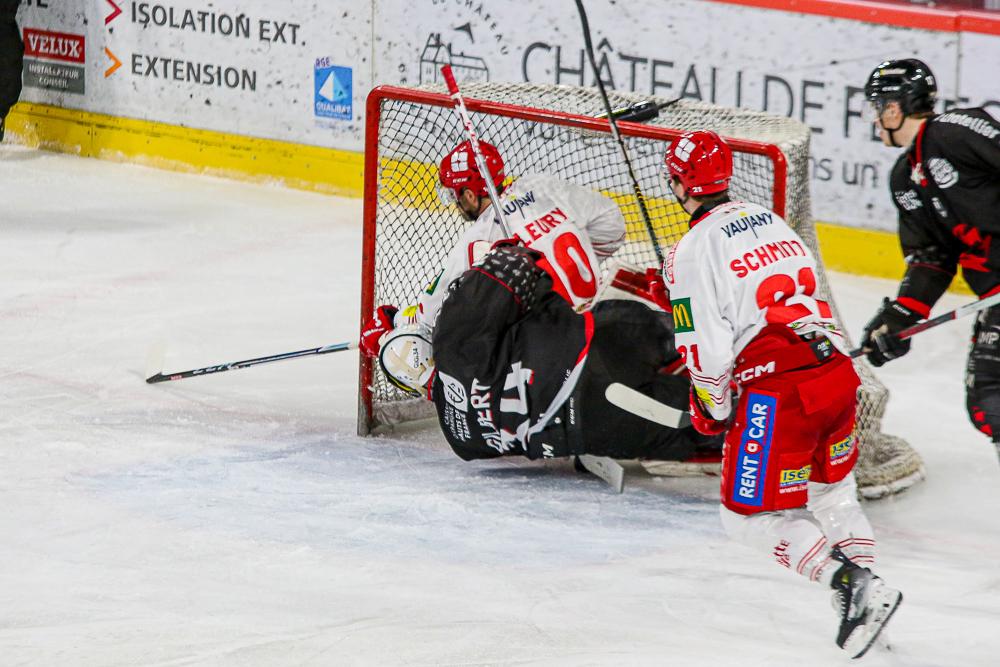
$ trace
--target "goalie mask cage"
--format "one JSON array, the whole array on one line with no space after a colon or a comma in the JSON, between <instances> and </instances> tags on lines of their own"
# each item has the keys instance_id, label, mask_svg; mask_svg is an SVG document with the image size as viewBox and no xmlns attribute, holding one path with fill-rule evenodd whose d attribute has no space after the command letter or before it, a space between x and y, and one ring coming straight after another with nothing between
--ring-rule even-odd
<instances>
[{"instance_id":1,"label":"goalie mask cage","mask_svg":"<svg viewBox=\"0 0 1000 667\"><path fill-rule=\"evenodd\" d=\"M437 198L437 163L465 138L462 125L442 85L418 88L377 87L368 95L366 124L361 323L371 316L377 304L414 304L420 291L434 279L468 222ZM656 256L633 192L632 183L606 120L593 118L603 113L603 103L596 89L558 85L480 83L463 85L466 103L479 138L498 146L505 163L508 182L526 173L548 173L598 191L618 202L627 224L627 241L615 256L639 267L656 266ZM808 193L809 130L804 124L781 116L684 100L668 105L657 118L645 123L618 123L663 253L685 233L689 216L676 204L662 172L663 157L670 143L686 130L711 129L725 137L734 151L733 197L771 207L791 224L819 258ZM861 381L857 434L861 457L856 470L859 487L866 497L879 497L905 488L924 476L921 458L905 441L879 431L888 393L863 362L855 362ZM408 396L390 384L371 360L360 354L358 433L367 435L373 428L434 416L432 403ZM621 108L650 98L611 90L612 108ZM834 308L824 270L820 265L820 290Z\"/></svg>"}]
</instances>

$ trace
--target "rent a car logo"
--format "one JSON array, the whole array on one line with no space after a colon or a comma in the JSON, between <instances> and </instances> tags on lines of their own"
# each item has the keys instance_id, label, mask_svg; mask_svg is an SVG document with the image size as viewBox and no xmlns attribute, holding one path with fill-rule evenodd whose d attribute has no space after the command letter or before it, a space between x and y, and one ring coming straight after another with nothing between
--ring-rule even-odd
<instances>
[{"instance_id":1,"label":"rent a car logo","mask_svg":"<svg viewBox=\"0 0 1000 667\"><path fill-rule=\"evenodd\" d=\"M772 439L777 398L773 395L752 391L748 393L746 408L746 423L741 438L737 461L737 469L734 476L732 494L734 502L750 506L761 506L763 500L764 482L766 475L767 457Z\"/></svg>"}]
</instances>

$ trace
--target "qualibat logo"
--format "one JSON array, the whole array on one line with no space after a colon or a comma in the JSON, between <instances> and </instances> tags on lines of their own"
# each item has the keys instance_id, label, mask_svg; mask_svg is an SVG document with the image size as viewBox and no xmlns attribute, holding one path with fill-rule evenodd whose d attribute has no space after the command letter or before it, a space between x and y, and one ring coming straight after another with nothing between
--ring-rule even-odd
<instances>
[{"instance_id":1,"label":"qualibat logo","mask_svg":"<svg viewBox=\"0 0 1000 667\"><path fill-rule=\"evenodd\" d=\"M350 121L353 117L353 73L351 68L332 64L330 57L317 58L314 65L314 113L316 117Z\"/></svg>"}]
</instances>

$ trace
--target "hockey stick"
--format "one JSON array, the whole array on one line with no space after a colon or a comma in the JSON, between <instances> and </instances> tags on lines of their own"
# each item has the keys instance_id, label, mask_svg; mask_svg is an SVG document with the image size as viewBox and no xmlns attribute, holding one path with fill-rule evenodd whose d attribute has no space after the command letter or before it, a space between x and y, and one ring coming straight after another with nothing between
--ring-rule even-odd
<instances>
[{"instance_id":1,"label":"hockey stick","mask_svg":"<svg viewBox=\"0 0 1000 667\"><path fill-rule=\"evenodd\" d=\"M612 112L610 117L616 120L634 122L643 122L658 117L659 111L673 105L682 99L679 97L663 103L657 103L649 100L645 101L636 102L626 107L616 109ZM604 119L609 117L607 112L594 116L598 119Z\"/></svg>"},{"instance_id":2,"label":"hockey stick","mask_svg":"<svg viewBox=\"0 0 1000 667\"><path fill-rule=\"evenodd\" d=\"M605 398L612 404L630 413L661 425L673 428L681 428L687 413L660 402L626 385L619 383L612 383L605 389Z\"/></svg>"},{"instance_id":3,"label":"hockey stick","mask_svg":"<svg viewBox=\"0 0 1000 667\"><path fill-rule=\"evenodd\" d=\"M581 454L576 457L576 461L588 472L600 478L610 486L618 493L623 493L624 487L624 468L617 462L609 457L597 456L586 454Z\"/></svg>"},{"instance_id":4,"label":"hockey stick","mask_svg":"<svg viewBox=\"0 0 1000 667\"><path fill-rule=\"evenodd\" d=\"M491 198L492 205L497 214L504 236L509 239L512 235L511 228L506 219L496 188L481 151L478 137L474 129L462 96L452 71L450 65L445 65L440 69L445 80L450 96L455 103L455 108L463 123L465 132L473 151L478 170L486 185Z\"/></svg>"},{"instance_id":5,"label":"hockey stick","mask_svg":"<svg viewBox=\"0 0 1000 667\"><path fill-rule=\"evenodd\" d=\"M655 252L658 264L662 266L664 257L655 233L647 207L645 198L640 187L629 155L618 129L617 122L604 86L595 58L587 16L581 0L575 0L581 21L586 50L605 109L611 132L619 147L626 165L640 211Z\"/></svg>"},{"instance_id":6,"label":"hockey stick","mask_svg":"<svg viewBox=\"0 0 1000 667\"><path fill-rule=\"evenodd\" d=\"M353 341L328 345L320 347L245 360L226 363L195 369L164 374L158 371L147 377L145 381L150 384L187 378L255 366L278 361L308 356L318 355L358 348L358 343Z\"/></svg>"},{"instance_id":7,"label":"hockey stick","mask_svg":"<svg viewBox=\"0 0 1000 667\"><path fill-rule=\"evenodd\" d=\"M921 332L945 323L985 309L1000 303L1000 292L977 301L971 302L953 310L903 329L894 335L902 339L907 339ZM849 357L855 358L867 353L871 349L862 347L851 351Z\"/></svg>"}]
</instances>

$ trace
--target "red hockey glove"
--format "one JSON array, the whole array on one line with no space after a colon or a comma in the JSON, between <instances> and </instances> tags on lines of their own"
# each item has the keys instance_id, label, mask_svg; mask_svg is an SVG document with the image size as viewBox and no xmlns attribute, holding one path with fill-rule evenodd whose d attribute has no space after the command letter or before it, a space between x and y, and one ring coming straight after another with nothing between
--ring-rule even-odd
<instances>
[{"instance_id":1,"label":"red hockey glove","mask_svg":"<svg viewBox=\"0 0 1000 667\"><path fill-rule=\"evenodd\" d=\"M647 289L651 299L668 313L672 312L671 304L661 272L655 268L647 268L645 274L647 282Z\"/></svg>"},{"instance_id":2,"label":"red hockey glove","mask_svg":"<svg viewBox=\"0 0 1000 667\"><path fill-rule=\"evenodd\" d=\"M382 335L394 328L394 318L398 310L394 305L383 305L378 307L374 316L366 322L362 329L359 344L360 350L366 355L373 358L377 357L380 349L379 341Z\"/></svg>"},{"instance_id":3,"label":"red hockey glove","mask_svg":"<svg viewBox=\"0 0 1000 667\"><path fill-rule=\"evenodd\" d=\"M692 425L697 432L709 436L717 435L725 432L728 428L730 423L729 419L720 421L713 418L696 393L693 385L690 391L690 412Z\"/></svg>"}]
</instances>

